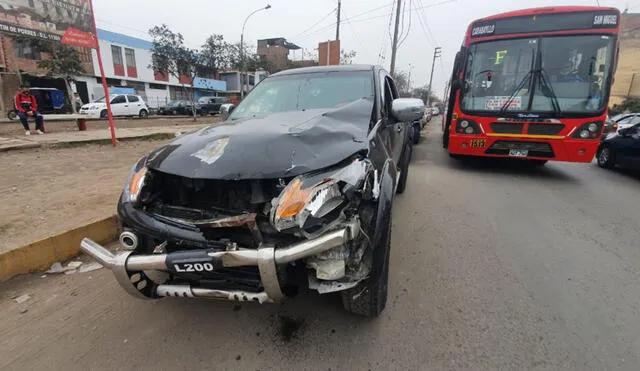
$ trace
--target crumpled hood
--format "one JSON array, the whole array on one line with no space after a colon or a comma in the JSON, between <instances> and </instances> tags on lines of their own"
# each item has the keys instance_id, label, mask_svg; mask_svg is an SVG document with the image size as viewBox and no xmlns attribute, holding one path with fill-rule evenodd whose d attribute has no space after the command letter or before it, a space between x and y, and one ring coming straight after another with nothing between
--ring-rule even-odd
<instances>
[{"instance_id":1,"label":"crumpled hood","mask_svg":"<svg viewBox=\"0 0 640 371\"><path fill-rule=\"evenodd\" d=\"M295 176L335 164L360 151L368 149L367 137L373 105L370 99L362 99L337 109L317 109L302 111L275 113L266 116L229 121L207 127L184 135L151 153L147 160L147 167L163 172L191 178L222 179L230 180L245 179L266 179Z\"/></svg>"}]
</instances>

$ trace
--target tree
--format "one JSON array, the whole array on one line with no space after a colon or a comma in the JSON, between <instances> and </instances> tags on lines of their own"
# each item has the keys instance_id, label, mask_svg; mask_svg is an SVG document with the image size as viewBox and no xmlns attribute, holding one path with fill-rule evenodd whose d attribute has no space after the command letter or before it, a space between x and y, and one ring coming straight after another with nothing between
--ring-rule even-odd
<instances>
[{"instance_id":1,"label":"tree","mask_svg":"<svg viewBox=\"0 0 640 371\"><path fill-rule=\"evenodd\" d=\"M340 64L351 64L353 63L353 59L356 57L357 53L353 50L349 51L344 51L346 50L342 49L340 55Z\"/></svg>"},{"instance_id":2,"label":"tree","mask_svg":"<svg viewBox=\"0 0 640 371\"><path fill-rule=\"evenodd\" d=\"M611 106L610 113L612 116L617 114L626 113L636 112L640 112L640 99L634 98L628 98L619 104L614 104L612 108Z\"/></svg>"},{"instance_id":3,"label":"tree","mask_svg":"<svg viewBox=\"0 0 640 371\"><path fill-rule=\"evenodd\" d=\"M85 73L78 51L73 47L57 42L48 41L24 36L14 38L16 42L27 43L32 47L38 50L49 54L49 58L37 61L37 67L42 69L47 70L47 75L53 77L59 77L63 79L65 83L66 93L71 105L73 113L77 113L75 102L70 84L73 81L75 81L74 76Z\"/></svg>"},{"instance_id":4,"label":"tree","mask_svg":"<svg viewBox=\"0 0 640 371\"><path fill-rule=\"evenodd\" d=\"M236 57L237 52L234 45L227 43L222 35L214 34L207 38L205 42L202 46L202 52L203 62L211 72L215 75L221 70L231 68L233 62Z\"/></svg>"},{"instance_id":5,"label":"tree","mask_svg":"<svg viewBox=\"0 0 640 371\"><path fill-rule=\"evenodd\" d=\"M400 97L406 97L410 96L408 81L408 74L402 71L397 71L393 76L398 93Z\"/></svg>"},{"instance_id":6,"label":"tree","mask_svg":"<svg viewBox=\"0 0 640 371\"><path fill-rule=\"evenodd\" d=\"M150 67L155 71L172 75L180 80L182 75L187 77L192 88L190 94L192 110L193 120L196 121L195 86L195 79L199 77L212 76L217 69L216 60L209 60L212 56L211 51L204 52L200 50L188 48L185 44L182 34L171 31L166 24L149 29L149 33L152 38L152 63ZM212 43L216 45L218 35L213 35Z\"/></svg>"},{"instance_id":7,"label":"tree","mask_svg":"<svg viewBox=\"0 0 640 371\"><path fill-rule=\"evenodd\" d=\"M410 96L416 98L422 99L425 103L430 102L432 103L441 102L441 99L434 94L432 90L431 94L431 98L432 99L428 100L429 88L427 84L426 86L413 89L410 93Z\"/></svg>"}]
</instances>

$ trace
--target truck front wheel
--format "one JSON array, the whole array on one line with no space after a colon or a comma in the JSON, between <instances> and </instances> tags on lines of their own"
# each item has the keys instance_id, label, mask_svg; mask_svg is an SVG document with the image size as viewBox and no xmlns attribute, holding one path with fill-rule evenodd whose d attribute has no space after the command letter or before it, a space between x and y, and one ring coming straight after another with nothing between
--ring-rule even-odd
<instances>
[{"instance_id":1,"label":"truck front wheel","mask_svg":"<svg viewBox=\"0 0 640 371\"><path fill-rule=\"evenodd\" d=\"M386 307L388 292L388 281L390 250L391 224L391 215L389 215L389 221L379 246L372 246L372 265L370 277L361 282L356 286L342 292L342 302L344 307L348 312L363 316L372 317L377 317Z\"/></svg>"}]
</instances>

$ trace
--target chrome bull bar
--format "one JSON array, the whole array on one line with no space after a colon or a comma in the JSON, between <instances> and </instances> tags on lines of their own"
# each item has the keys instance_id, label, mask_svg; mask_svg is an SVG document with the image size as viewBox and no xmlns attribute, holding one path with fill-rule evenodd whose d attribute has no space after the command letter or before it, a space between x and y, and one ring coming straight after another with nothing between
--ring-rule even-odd
<instances>
[{"instance_id":1,"label":"chrome bull bar","mask_svg":"<svg viewBox=\"0 0 640 371\"><path fill-rule=\"evenodd\" d=\"M99 244L87 238L81 240L81 250L92 257L105 268L112 270L117 281L127 292L136 297L146 299L169 296L188 297L207 297L243 301L272 302L284 298L277 275L277 266L315 255L343 245L357 236L359 226L354 225L349 227L327 233L316 238L277 248L271 245L263 245L254 250L244 249L225 251L209 252L205 254L214 260L222 267L257 266L259 270L264 292L256 293L252 292L219 290L194 287L187 285L151 284L142 271L171 271L169 264L172 260L172 255L179 253L144 255L133 255L130 251L114 254Z\"/></svg>"}]
</instances>

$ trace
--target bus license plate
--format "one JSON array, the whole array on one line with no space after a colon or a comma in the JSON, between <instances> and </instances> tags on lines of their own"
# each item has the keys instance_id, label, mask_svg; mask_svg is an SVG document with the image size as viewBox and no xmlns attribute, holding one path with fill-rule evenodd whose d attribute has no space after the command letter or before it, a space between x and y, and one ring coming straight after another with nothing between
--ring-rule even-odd
<instances>
[{"instance_id":1,"label":"bus license plate","mask_svg":"<svg viewBox=\"0 0 640 371\"><path fill-rule=\"evenodd\" d=\"M509 156L516 157L526 157L528 154L528 150L524 149L510 149L509 152Z\"/></svg>"},{"instance_id":2,"label":"bus license plate","mask_svg":"<svg viewBox=\"0 0 640 371\"><path fill-rule=\"evenodd\" d=\"M471 141L471 148L484 148L486 145L486 140L480 139L474 139L472 140Z\"/></svg>"}]
</instances>

